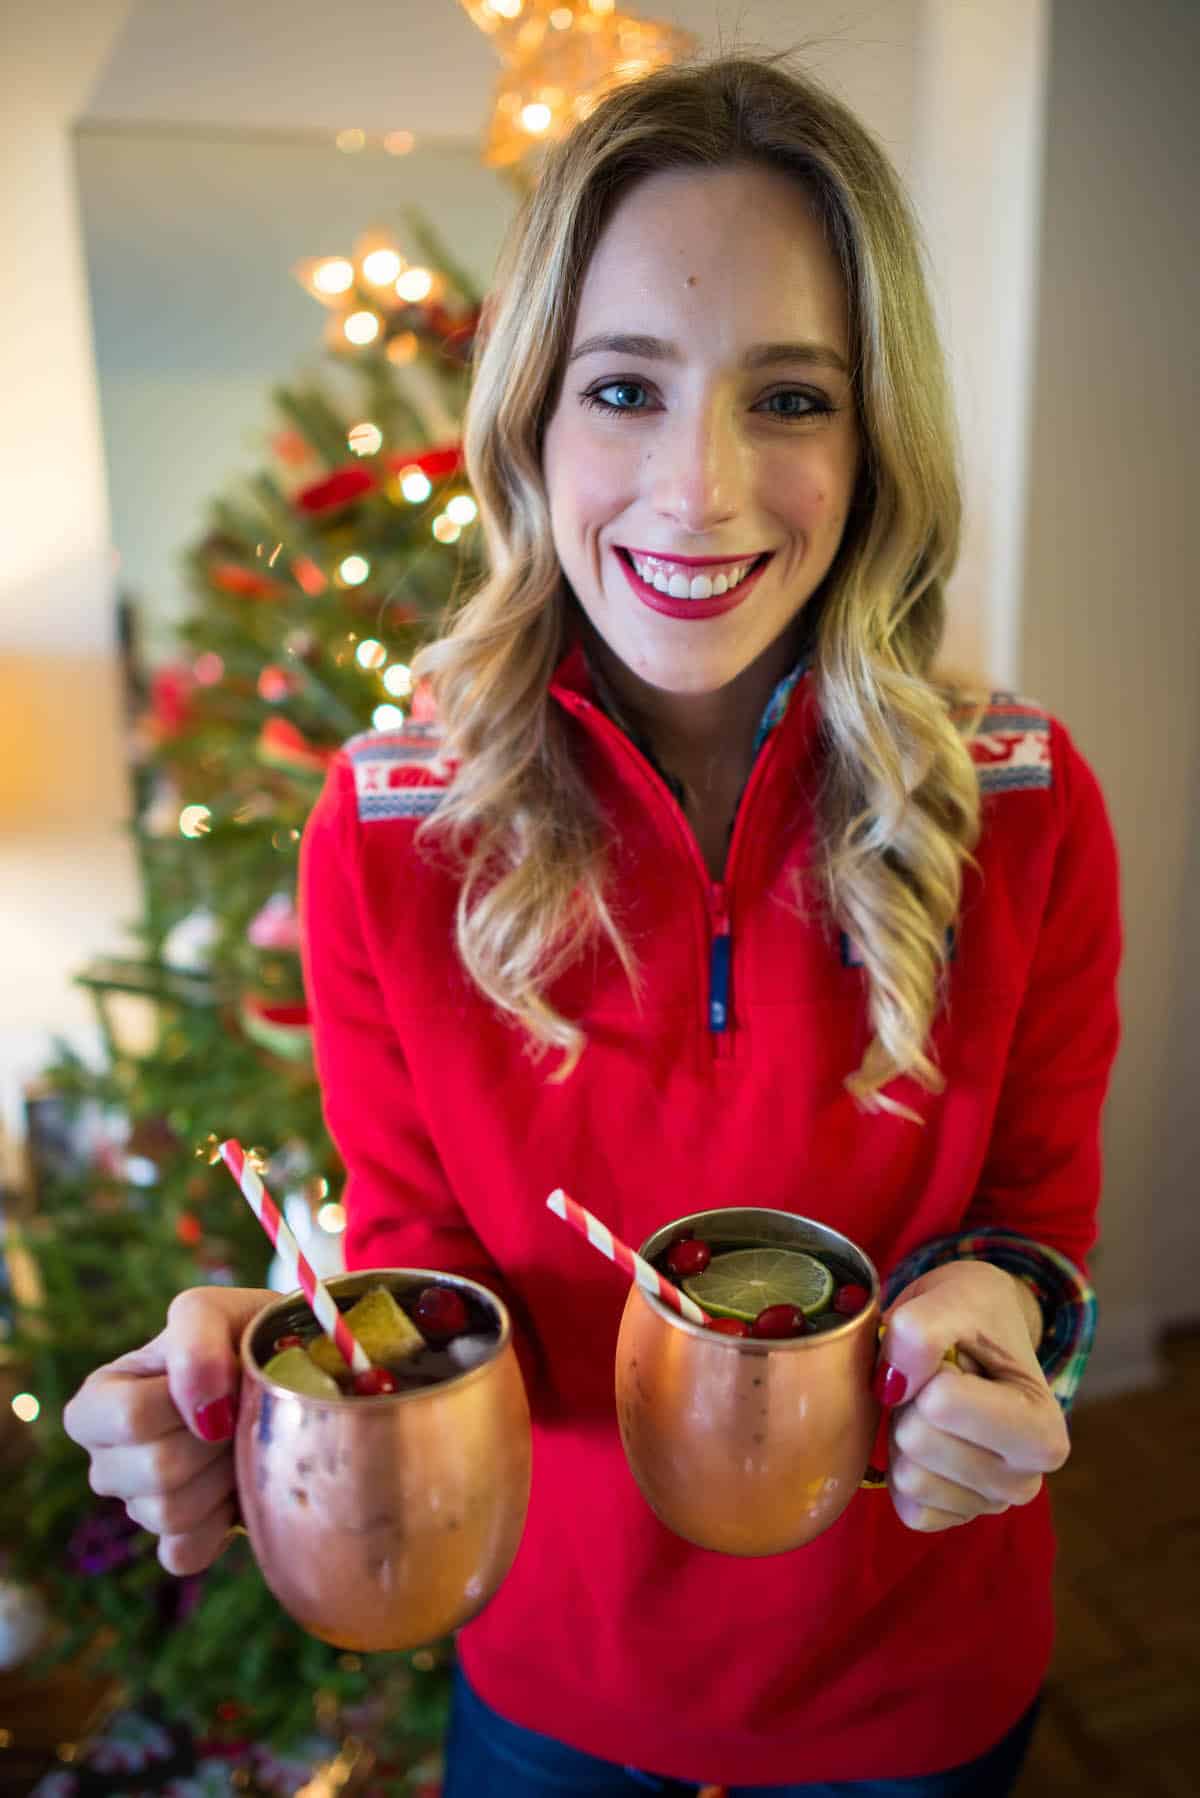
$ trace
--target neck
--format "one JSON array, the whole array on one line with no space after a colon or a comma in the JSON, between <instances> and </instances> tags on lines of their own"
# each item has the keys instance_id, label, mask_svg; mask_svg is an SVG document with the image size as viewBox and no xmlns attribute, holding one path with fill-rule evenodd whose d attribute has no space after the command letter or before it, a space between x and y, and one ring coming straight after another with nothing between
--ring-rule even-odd
<instances>
[{"instance_id":1,"label":"neck","mask_svg":"<svg viewBox=\"0 0 1200 1798\"><path fill-rule=\"evenodd\" d=\"M672 694L647 683L618 658L584 615L581 624L586 652L615 697L624 721L648 740L660 765L681 781L689 802L687 808L696 818L727 807L741 791L753 761L753 745L762 714L776 685L791 670L802 651L805 634L799 619L738 676L719 690L695 694Z\"/></svg>"}]
</instances>

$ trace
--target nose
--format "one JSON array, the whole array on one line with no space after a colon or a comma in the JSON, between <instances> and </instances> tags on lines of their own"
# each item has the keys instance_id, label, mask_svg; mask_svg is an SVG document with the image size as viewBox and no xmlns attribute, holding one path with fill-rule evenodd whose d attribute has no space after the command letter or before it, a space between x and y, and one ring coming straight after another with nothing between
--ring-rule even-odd
<instances>
[{"instance_id":1,"label":"nose","mask_svg":"<svg viewBox=\"0 0 1200 1798\"><path fill-rule=\"evenodd\" d=\"M727 403L717 400L687 417L681 414L669 420L646 451L652 486L651 498L658 515L675 523L683 533L710 538L717 527L743 510L744 491L748 483L751 448L742 441Z\"/></svg>"}]
</instances>

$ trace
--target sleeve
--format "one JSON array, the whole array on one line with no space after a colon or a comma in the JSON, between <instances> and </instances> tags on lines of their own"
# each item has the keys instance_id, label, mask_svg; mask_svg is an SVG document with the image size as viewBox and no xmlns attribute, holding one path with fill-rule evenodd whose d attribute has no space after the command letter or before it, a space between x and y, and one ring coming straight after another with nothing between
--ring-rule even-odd
<instances>
[{"instance_id":1,"label":"sleeve","mask_svg":"<svg viewBox=\"0 0 1200 1798\"><path fill-rule=\"evenodd\" d=\"M1090 1354L1095 1332L1097 1305L1095 1292L1086 1276L1069 1259L1053 1249L1012 1232L987 1227L970 1233L936 1239L922 1245L890 1272L882 1301L886 1310L906 1287L929 1270L954 1260L974 1258L990 1261L1029 1285L1042 1311L1044 1332L1038 1351L1039 1366L1064 1413L1069 1415Z\"/></svg>"},{"instance_id":2,"label":"sleeve","mask_svg":"<svg viewBox=\"0 0 1200 1798\"><path fill-rule=\"evenodd\" d=\"M1054 791L1058 801L1059 835L1047 900L1041 916L1025 995L1017 1018L991 1136L977 1188L964 1222L966 1229L998 1228L1017 1232L1066 1256L1085 1276L1095 1239L1102 1178L1101 1121L1120 1035L1117 986L1122 947L1118 859L1112 828L1097 779L1060 724L1053 724Z\"/></svg>"},{"instance_id":3,"label":"sleeve","mask_svg":"<svg viewBox=\"0 0 1200 1798\"><path fill-rule=\"evenodd\" d=\"M426 1267L475 1279L502 1298L512 1317L514 1344L529 1394L533 1394L537 1363L532 1330L456 1200L420 1112L404 1049L390 1021L384 997L365 942L356 880L358 822L353 770L343 754L331 765L324 788L306 824L300 852L299 902L303 965L324 1119L347 1172L343 1201L347 1214L345 1249L347 1267L398 1266Z\"/></svg>"},{"instance_id":4,"label":"sleeve","mask_svg":"<svg viewBox=\"0 0 1200 1798\"><path fill-rule=\"evenodd\" d=\"M1026 994L1018 1017L987 1155L962 1233L922 1245L892 1272L887 1284L886 1303L922 1273L955 1258L982 1258L996 1263L1030 1286L1042 1309L1045 1329L1038 1360L1064 1411L1070 1411L1094 1339L1097 1305L1088 1272L1088 1256L1095 1243L1102 1176L1101 1119L1119 1039L1117 981L1123 941L1117 851L1107 809L1096 777L1061 725L1052 725L1059 836L1047 902L1041 917Z\"/></svg>"}]
</instances>

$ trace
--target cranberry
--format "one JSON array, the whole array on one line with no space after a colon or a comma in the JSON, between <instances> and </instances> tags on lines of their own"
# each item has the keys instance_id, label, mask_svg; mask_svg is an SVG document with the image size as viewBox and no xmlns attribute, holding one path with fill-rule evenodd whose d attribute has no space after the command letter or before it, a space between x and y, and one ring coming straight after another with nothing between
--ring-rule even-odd
<instances>
[{"instance_id":1,"label":"cranberry","mask_svg":"<svg viewBox=\"0 0 1200 1798\"><path fill-rule=\"evenodd\" d=\"M460 1294L452 1288L431 1286L422 1290L414 1307L413 1318L423 1335L429 1340L446 1341L468 1329L469 1319L465 1303Z\"/></svg>"},{"instance_id":2,"label":"cranberry","mask_svg":"<svg viewBox=\"0 0 1200 1798\"><path fill-rule=\"evenodd\" d=\"M848 1317L856 1315L868 1304L870 1296L867 1288L859 1284L848 1283L840 1287L836 1293L832 1302L832 1309L840 1315Z\"/></svg>"},{"instance_id":3,"label":"cranberry","mask_svg":"<svg viewBox=\"0 0 1200 1798\"><path fill-rule=\"evenodd\" d=\"M278 1353L291 1348L303 1346L302 1337L295 1333L286 1333L277 1339L274 1346L274 1352Z\"/></svg>"},{"instance_id":4,"label":"cranberry","mask_svg":"<svg viewBox=\"0 0 1200 1798\"><path fill-rule=\"evenodd\" d=\"M359 1396L373 1396L395 1392L398 1388L397 1378L386 1367L374 1366L369 1369L354 1376L353 1387L355 1394Z\"/></svg>"},{"instance_id":5,"label":"cranberry","mask_svg":"<svg viewBox=\"0 0 1200 1798\"><path fill-rule=\"evenodd\" d=\"M810 1326L804 1312L797 1307L785 1303L767 1307L758 1314L751 1329L754 1336L775 1339L799 1336L808 1332Z\"/></svg>"},{"instance_id":6,"label":"cranberry","mask_svg":"<svg viewBox=\"0 0 1200 1798\"><path fill-rule=\"evenodd\" d=\"M670 1248L667 1259L670 1271L681 1278L702 1272L708 1265L711 1259L711 1246L701 1239L686 1238L676 1241Z\"/></svg>"},{"instance_id":7,"label":"cranberry","mask_svg":"<svg viewBox=\"0 0 1200 1798\"><path fill-rule=\"evenodd\" d=\"M707 1327L716 1332L731 1336L745 1337L750 1335L750 1326L741 1319L726 1317L709 1318Z\"/></svg>"}]
</instances>

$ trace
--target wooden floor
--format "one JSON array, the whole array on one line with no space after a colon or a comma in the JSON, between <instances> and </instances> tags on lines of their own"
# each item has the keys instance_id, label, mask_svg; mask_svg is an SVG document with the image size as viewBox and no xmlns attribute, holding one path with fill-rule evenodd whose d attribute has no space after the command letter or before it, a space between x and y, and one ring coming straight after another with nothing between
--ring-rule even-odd
<instances>
[{"instance_id":1,"label":"wooden floor","mask_svg":"<svg viewBox=\"0 0 1200 1798\"><path fill-rule=\"evenodd\" d=\"M1155 1390L1081 1405L1072 1419L1072 1456L1052 1482L1060 1545L1058 1580L1059 1637L1039 1729L1015 1798L1066 1798L1075 1793L1131 1798L1200 1798L1200 1333L1164 1344L1168 1378ZM0 1674L0 1798L28 1794L40 1773L55 1764L54 1742L80 1739L101 1695L97 1684L76 1676L75 1685L31 1691L18 1674Z\"/></svg>"},{"instance_id":2,"label":"wooden floor","mask_svg":"<svg viewBox=\"0 0 1200 1798\"><path fill-rule=\"evenodd\" d=\"M1153 1391L1082 1404L1072 1417L1072 1458L1051 1480L1060 1547L1057 1586L1059 1635L1039 1729L1015 1798L1058 1798L1065 1793L1120 1794L1124 1798L1197 1798L1200 1793L1200 1335L1190 1334L1164 1343L1168 1380Z\"/></svg>"}]
</instances>

